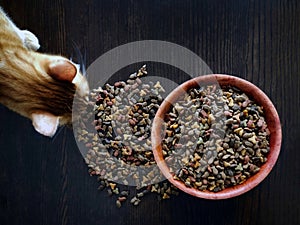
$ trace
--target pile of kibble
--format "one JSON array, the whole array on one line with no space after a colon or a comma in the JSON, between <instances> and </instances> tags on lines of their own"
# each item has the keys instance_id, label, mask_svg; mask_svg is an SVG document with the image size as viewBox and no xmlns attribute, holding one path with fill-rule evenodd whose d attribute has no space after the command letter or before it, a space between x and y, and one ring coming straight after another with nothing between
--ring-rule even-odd
<instances>
[{"instance_id":1,"label":"pile of kibble","mask_svg":"<svg viewBox=\"0 0 300 225\"><path fill-rule=\"evenodd\" d=\"M219 90L215 84L191 89L175 103L165 117L165 137L162 142L163 154L175 179L181 181L188 187L192 187L202 191L209 191L218 192L228 187L243 183L248 178L259 171L262 164L266 161L269 150L269 132L264 117L263 109L254 102L245 94L235 87L225 87ZM82 114L82 123L75 133L77 141L85 146L87 150L85 160L89 167L89 173L98 177L100 185L98 190L106 190L109 196L116 196L116 206L120 208L127 199L135 206L139 205L143 196L149 193L156 193L159 199L167 199L174 195L178 195L178 189L164 179L155 162L151 146L151 133L152 121L159 107L163 100L162 95L165 91L160 82L152 82L144 83L143 78L148 74L144 65L138 72L130 75L127 81L120 81L93 89L90 94L90 101ZM136 184L136 193L130 193L128 185ZM87 129L86 123L92 123L93 130ZM140 169L141 165L145 169Z\"/></svg>"},{"instance_id":2,"label":"pile of kibble","mask_svg":"<svg viewBox=\"0 0 300 225\"><path fill-rule=\"evenodd\" d=\"M192 88L179 100L174 105L167 114L165 119L166 125L166 133L162 143L163 150L163 154L170 167L175 179L181 181L188 187L192 187L202 191L206 190L216 192L220 191L228 187L243 183L248 178L259 171L261 165L267 161L267 157L269 150L269 131L264 116L263 108L250 99L245 93L234 87L224 87L218 89L216 85L210 85L197 88Z\"/></svg>"},{"instance_id":3,"label":"pile of kibble","mask_svg":"<svg viewBox=\"0 0 300 225\"><path fill-rule=\"evenodd\" d=\"M117 195L116 202L116 206L120 208L123 202L130 198L130 203L136 206L140 203L142 197L148 193L154 193L158 195L158 199L168 199L172 195L178 195L178 190L170 182L166 181L156 165L152 151L151 142L151 133L152 121L163 99L161 93L166 92L159 82L153 82L143 83L142 78L148 74L144 65L138 72L131 74L126 82L122 81L116 82L111 85L107 83L103 86L92 90L90 94L90 101L87 108L85 109L86 113L81 113L83 117L82 129L77 130L76 136L78 141L84 144L87 149L85 160L89 167L89 174L97 176L100 183L99 190L107 190L109 196ZM90 120L93 117L92 121L95 133L85 128L85 123ZM132 195L126 185L136 184L136 193ZM125 184L120 186L118 183Z\"/></svg>"}]
</instances>

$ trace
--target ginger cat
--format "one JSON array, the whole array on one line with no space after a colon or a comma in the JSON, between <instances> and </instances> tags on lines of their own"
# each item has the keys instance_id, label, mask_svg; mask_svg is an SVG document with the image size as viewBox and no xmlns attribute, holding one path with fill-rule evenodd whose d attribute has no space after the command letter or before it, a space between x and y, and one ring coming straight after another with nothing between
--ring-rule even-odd
<instances>
[{"instance_id":1,"label":"ginger cat","mask_svg":"<svg viewBox=\"0 0 300 225\"><path fill-rule=\"evenodd\" d=\"M40 47L38 40L35 35L26 30L20 30L6 15L0 6L0 103L23 116L31 119L35 130L46 136L52 137L55 133L59 125L70 124L72 115L72 106L75 90L82 98L87 98L89 92L88 83L85 77L79 72L79 66L62 56L43 54L35 51Z\"/></svg>"}]
</instances>

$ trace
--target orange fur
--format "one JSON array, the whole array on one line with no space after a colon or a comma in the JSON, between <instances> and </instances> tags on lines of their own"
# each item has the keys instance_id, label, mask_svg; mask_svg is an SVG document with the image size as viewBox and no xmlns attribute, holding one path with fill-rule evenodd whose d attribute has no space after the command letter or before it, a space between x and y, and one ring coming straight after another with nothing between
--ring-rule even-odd
<instances>
[{"instance_id":1,"label":"orange fur","mask_svg":"<svg viewBox=\"0 0 300 225\"><path fill-rule=\"evenodd\" d=\"M39 45L35 36L28 31L21 31L14 25L0 7L0 103L27 118L32 119L32 114L36 112L50 114L59 118L60 124L71 123L72 104L76 88L84 88L83 94L88 95L87 80L79 73L74 64L64 57L39 53L34 51ZM75 76L80 76L81 84L71 83Z\"/></svg>"}]
</instances>

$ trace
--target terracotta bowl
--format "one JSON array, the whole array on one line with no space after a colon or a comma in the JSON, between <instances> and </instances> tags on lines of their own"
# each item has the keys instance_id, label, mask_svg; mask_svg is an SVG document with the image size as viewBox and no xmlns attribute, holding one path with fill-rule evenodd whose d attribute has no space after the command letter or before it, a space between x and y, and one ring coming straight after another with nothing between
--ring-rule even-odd
<instances>
[{"instance_id":1,"label":"terracotta bowl","mask_svg":"<svg viewBox=\"0 0 300 225\"><path fill-rule=\"evenodd\" d=\"M199 76L184 83L172 91L163 102L157 112L153 122L152 131L152 147L156 162L163 174L170 182L183 191L189 194L200 198L211 199L226 199L240 195L250 190L259 184L270 172L276 162L280 152L282 136L280 122L278 114L270 99L257 87L251 83L243 79L228 75L214 74L212 75ZM267 162L262 165L259 172L247 179L244 183L231 187L225 189L216 193L207 191L201 191L194 188L186 187L182 182L175 180L169 170L169 168L163 158L161 142L163 134L162 135L164 120L164 116L170 109L171 105L175 103L179 96L183 94L188 90L194 87L198 87L200 84L215 83L218 82L221 87L229 85L237 87L245 93L259 105L263 106L265 114L265 118L270 132L270 151L267 158L268 158Z\"/></svg>"}]
</instances>

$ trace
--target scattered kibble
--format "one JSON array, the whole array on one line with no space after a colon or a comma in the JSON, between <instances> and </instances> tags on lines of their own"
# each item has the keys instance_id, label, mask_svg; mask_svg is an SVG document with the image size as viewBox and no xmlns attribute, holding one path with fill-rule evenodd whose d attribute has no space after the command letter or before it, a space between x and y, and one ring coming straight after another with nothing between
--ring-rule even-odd
<instances>
[{"instance_id":1,"label":"scattered kibble","mask_svg":"<svg viewBox=\"0 0 300 225\"><path fill-rule=\"evenodd\" d=\"M225 87L218 91L215 85L205 87L190 89L187 94L177 101L166 116L165 120L166 124L165 136L162 143L163 155L173 174L174 178L182 182L188 187L192 187L202 191L218 192L228 187L243 183L251 176L259 171L262 164L266 162L269 149L269 131L264 118L263 108L259 106L244 93L234 87ZM163 99L161 95L165 90L159 82L143 83L142 77L148 75L144 65L138 72L130 75L128 80L105 85L93 90L90 95L90 101L83 121L89 121L92 117L92 124L95 128L94 132L90 132L83 123L81 129L77 130L77 140L88 148L85 160L89 167L89 174L98 176L99 184L98 190L106 190L109 196L115 196L115 204L119 209L129 198L132 205L138 206L144 196L150 193L158 194L158 199L166 199L179 194L178 189L167 181L161 182L161 174L159 170L135 170L131 168L142 166L146 167L156 164L153 155L150 141L152 121ZM129 165L131 169L119 168L112 162L111 157L124 164ZM136 192L130 193L127 185L136 182ZM109 180L119 180L122 185Z\"/></svg>"},{"instance_id":2,"label":"scattered kibble","mask_svg":"<svg viewBox=\"0 0 300 225\"><path fill-rule=\"evenodd\" d=\"M148 74L144 65L137 73L131 74L126 82L122 81L117 82L112 85L108 84L93 90L90 95L91 100L88 104L87 113L82 113L86 118L80 118L88 122L94 115L92 122L95 129L94 133L88 132L83 122L81 125L82 129L77 130L77 140L85 145L88 150L86 155L85 160L89 167L89 174L98 176L100 184L98 188L101 191L106 189L109 196L116 196L116 207L120 208L127 199L131 198L130 203L135 206L138 206L145 195L149 193L154 193L158 195L160 199L166 199L173 195L178 195L178 189L167 181L160 183L164 179L157 166L148 170L136 170L135 167L141 166L148 167L156 163L152 152L151 141L150 141L152 121L163 99L161 95L165 90L159 82L155 82L143 83L142 78ZM117 168L109 157L131 166L130 170L126 168ZM127 184L137 183L136 192L130 195ZM108 177L115 181L118 180L125 185L120 185L115 182L109 181Z\"/></svg>"}]
</instances>

